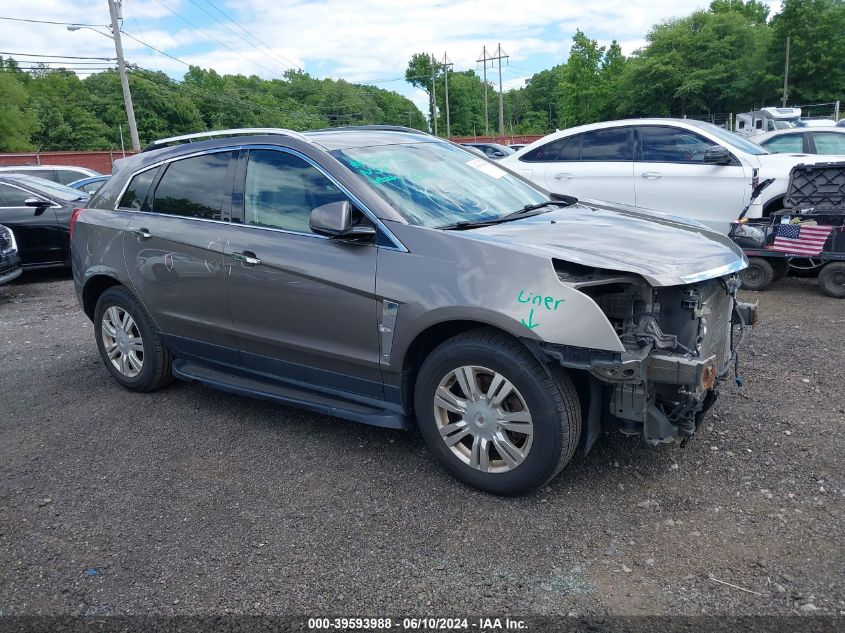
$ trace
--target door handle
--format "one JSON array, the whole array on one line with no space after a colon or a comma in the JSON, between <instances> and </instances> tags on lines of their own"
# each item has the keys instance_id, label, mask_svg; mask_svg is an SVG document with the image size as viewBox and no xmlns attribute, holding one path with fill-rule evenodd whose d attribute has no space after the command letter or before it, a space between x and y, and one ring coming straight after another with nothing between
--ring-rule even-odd
<instances>
[{"instance_id":1,"label":"door handle","mask_svg":"<svg viewBox=\"0 0 845 633\"><path fill-rule=\"evenodd\" d=\"M662 177L662 173L660 172L652 171L642 172L641 177L645 179L658 179Z\"/></svg>"},{"instance_id":2,"label":"door handle","mask_svg":"<svg viewBox=\"0 0 845 633\"><path fill-rule=\"evenodd\" d=\"M571 180L574 176L570 173L559 172L554 175L555 180Z\"/></svg>"},{"instance_id":3,"label":"door handle","mask_svg":"<svg viewBox=\"0 0 845 633\"><path fill-rule=\"evenodd\" d=\"M132 230L133 234L137 236L141 240L146 240L151 238L152 236L151 232L145 228L137 228Z\"/></svg>"},{"instance_id":4,"label":"door handle","mask_svg":"<svg viewBox=\"0 0 845 633\"><path fill-rule=\"evenodd\" d=\"M235 260L249 266L253 266L261 263L261 259L255 256L255 254L250 251L246 251L242 252L235 252L231 253L231 257Z\"/></svg>"}]
</instances>

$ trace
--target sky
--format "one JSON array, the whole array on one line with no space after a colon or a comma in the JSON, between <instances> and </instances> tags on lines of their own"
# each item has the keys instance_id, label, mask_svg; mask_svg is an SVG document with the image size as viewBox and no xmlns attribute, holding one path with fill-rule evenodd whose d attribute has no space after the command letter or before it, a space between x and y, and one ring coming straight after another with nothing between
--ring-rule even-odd
<instances>
[{"instance_id":1,"label":"sky","mask_svg":"<svg viewBox=\"0 0 845 633\"><path fill-rule=\"evenodd\" d=\"M545 0L123 0L123 31L173 57L165 57L124 34L123 43L126 61L181 79L189 64L214 69L220 73L255 74L263 78L279 78L289 68L303 69L314 77L342 78L355 83L368 83L407 95L425 112L427 95L403 81L404 71L412 54L419 52L447 55L455 70L482 69L477 61L485 45L490 52L500 44L508 58L502 68L504 90L520 86L534 73L565 61L576 29L605 45L617 39L626 55L643 45L651 25L707 7L709 0L605 0L595 3ZM46 55L114 57L114 44L107 37L87 28L69 32L65 25L27 23L0 19L0 54L13 52L19 61L44 59ZM107 0L38 0L31 5L0 0L0 16L91 25L105 32L110 21ZM83 67L98 68L96 60L76 60L78 72L84 74ZM488 70L488 79L498 82L498 69ZM773 12L780 4L771 2Z\"/></svg>"}]
</instances>

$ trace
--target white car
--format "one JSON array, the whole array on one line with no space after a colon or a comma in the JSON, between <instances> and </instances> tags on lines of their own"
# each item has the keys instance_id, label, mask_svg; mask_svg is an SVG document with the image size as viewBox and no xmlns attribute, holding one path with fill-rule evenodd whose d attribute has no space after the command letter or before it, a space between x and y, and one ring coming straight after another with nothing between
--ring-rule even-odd
<instances>
[{"instance_id":1,"label":"white car","mask_svg":"<svg viewBox=\"0 0 845 633\"><path fill-rule=\"evenodd\" d=\"M845 155L845 128L840 127L816 128L811 129L800 127L786 130L780 130L751 137L753 141L771 152L780 153L790 153L801 152L810 154L829 155Z\"/></svg>"},{"instance_id":2,"label":"white car","mask_svg":"<svg viewBox=\"0 0 845 633\"><path fill-rule=\"evenodd\" d=\"M0 173L6 174L11 173L38 177L65 185L80 179L102 175L94 170L82 167L75 166L55 165L18 165L16 166L4 166L0 167Z\"/></svg>"},{"instance_id":3,"label":"white car","mask_svg":"<svg viewBox=\"0 0 845 633\"><path fill-rule=\"evenodd\" d=\"M584 199L606 200L691 218L721 233L727 233L731 222L749 202L753 184L771 178L775 179L748 210L747 218L763 217L782 207L791 168L796 165L831 161L831 157L800 154L772 154L760 146L720 127L694 120L653 118L614 121L586 125L553 133L502 159L499 163L551 191Z\"/></svg>"}]
</instances>

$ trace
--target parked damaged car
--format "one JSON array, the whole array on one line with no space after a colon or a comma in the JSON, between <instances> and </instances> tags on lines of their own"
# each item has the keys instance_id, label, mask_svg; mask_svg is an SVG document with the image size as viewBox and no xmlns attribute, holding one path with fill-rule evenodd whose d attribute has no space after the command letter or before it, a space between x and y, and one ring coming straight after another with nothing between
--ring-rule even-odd
<instances>
[{"instance_id":1,"label":"parked damaged car","mask_svg":"<svg viewBox=\"0 0 845 633\"><path fill-rule=\"evenodd\" d=\"M76 294L93 325L102 360L117 382L132 391L155 391L177 378L384 427L418 426L432 452L449 472L468 484L498 494L522 494L546 483L568 463L578 447L589 451L605 426L640 435L650 444L687 440L694 434L728 374L745 327L755 320L755 307L736 301L737 272L747 264L740 250L727 238L695 223L627 207L552 195L522 178L454 144L405 128L360 127L300 133L283 130L234 130L164 139L129 159L72 220L72 259Z\"/></svg>"},{"instance_id":2,"label":"parked damaged car","mask_svg":"<svg viewBox=\"0 0 845 633\"><path fill-rule=\"evenodd\" d=\"M22 271L20 259L14 234L7 226L0 225L0 285L4 284L15 279L21 275Z\"/></svg>"}]
</instances>

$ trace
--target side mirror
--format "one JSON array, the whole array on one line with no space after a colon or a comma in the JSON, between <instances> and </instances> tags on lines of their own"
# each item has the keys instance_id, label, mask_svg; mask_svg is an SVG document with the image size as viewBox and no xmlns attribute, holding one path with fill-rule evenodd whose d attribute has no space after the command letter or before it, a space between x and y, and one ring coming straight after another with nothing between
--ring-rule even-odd
<instances>
[{"instance_id":1,"label":"side mirror","mask_svg":"<svg viewBox=\"0 0 845 633\"><path fill-rule=\"evenodd\" d=\"M731 164L733 158L728 149L719 145L713 145L708 147L704 154L703 161L706 164L721 165Z\"/></svg>"},{"instance_id":2,"label":"side mirror","mask_svg":"<svg viewBox=\"0 0 845 633\"><path fill-rule=\"evenodd\" d=\"M29 197L31 198L26 198L24 202L25 206L36 208L44 208L49 207L51 203L46 200L34 197Z\"/></svg>"},{"instance_id":3,"label":"side mirror","mask_svg":"<svg viewBox=\"0 0 845 633\"><path fill-rule=\"evenodd\" d=\"M314 233L336 239L344 239L360 241L372 239L376 234L375 228L367 224L357 225L352 225L352 210L349 201L342 201L325 204L313 209L310 215L309 226Z\"/></svg>"}]
</instances>

